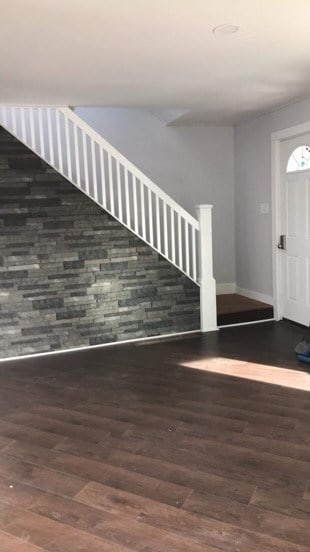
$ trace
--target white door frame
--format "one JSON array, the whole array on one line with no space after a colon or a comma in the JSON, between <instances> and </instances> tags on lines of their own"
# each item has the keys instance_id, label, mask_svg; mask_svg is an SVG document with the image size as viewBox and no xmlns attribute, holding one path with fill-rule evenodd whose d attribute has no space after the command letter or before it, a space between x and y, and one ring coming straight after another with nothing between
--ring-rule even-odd
<instances>
[{"instance_id":1,"label":"white door frame","mask_svg":"<svg viewBox=\"0 0 310 552\"><path fill-rule=\"evenodd\" d=\"M283 297L281 291L282 274L281 251L277 247L280 234L281 225L281 181L280 152L281 142L287 139L296 137L310 132L310 121L297 125L275 132L271 134L271 187L272 209L272 256L273 278L273 289L274 311L274 316L276 320L280 320L283 316Z\"/></svg>"}]
</instances>

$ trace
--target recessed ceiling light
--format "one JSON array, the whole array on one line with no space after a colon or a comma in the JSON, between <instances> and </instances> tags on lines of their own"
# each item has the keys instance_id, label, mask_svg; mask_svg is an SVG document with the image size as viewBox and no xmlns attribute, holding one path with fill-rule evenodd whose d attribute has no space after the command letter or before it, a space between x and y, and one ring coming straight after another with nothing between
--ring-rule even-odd
<instances>
[{"instance_id":1,"label":"recessed ceiling light","mask_svg":"<svg viewBox=\"0 0 310 552\"><path fill-rule=\"evenodd\" d=\"M228 35L237 33L239 30L239 26L230 24L223 24L216 26L213 30L213 34L218 35Z\"/></svg>"}]
</instances>

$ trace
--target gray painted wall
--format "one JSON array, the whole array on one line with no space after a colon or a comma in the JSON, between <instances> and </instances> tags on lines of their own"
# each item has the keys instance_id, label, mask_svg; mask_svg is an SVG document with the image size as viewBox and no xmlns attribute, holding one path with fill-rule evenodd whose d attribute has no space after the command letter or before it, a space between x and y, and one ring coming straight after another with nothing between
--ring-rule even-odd
<instances>
[{"instance_id":1,"label":"gray painted wall","mask_svg":"<svg viewBox=\"0 0 310 552\"><path fill-rule=\"evenodd\" d=\"M213 226L214 240L214 262L215 276L218 283L235 282L235 245L234 196L233 128L225 126L211 126L165 127L153 113L143 109L92 108L80 107L74 111L139 168L174 199L195 216L195 205L202 203L210 203L214 205L214 222Z\"/></svg>"},{"instance_id":2,"label":"gray painted wall","mask_svg":"<svg viewBox=\"0 0 310 552\"><path fill-rule=\"evenodd\" d=\"M271 209L271 134L275 132L310 120L310 99L302 102L295 103L269 114L235 125L235 181L236 221L236 264L237 286L249 290L272 296L272 243L271 212L267 215L260 215L259 210L260 203L269 203Z\"/></svg>"},{"instance_id":3,"label":"gray painted wall","mask_svg":"<svg viewBox=\"0 0 310 552\"><path fill-rule=\"evenodd\" d=\"M197 286L152 249L135 236L8 134L0 128L0 358L32 353L92 345L116 341L199 329L199 290Z\"/></svg>"}]
</instances>

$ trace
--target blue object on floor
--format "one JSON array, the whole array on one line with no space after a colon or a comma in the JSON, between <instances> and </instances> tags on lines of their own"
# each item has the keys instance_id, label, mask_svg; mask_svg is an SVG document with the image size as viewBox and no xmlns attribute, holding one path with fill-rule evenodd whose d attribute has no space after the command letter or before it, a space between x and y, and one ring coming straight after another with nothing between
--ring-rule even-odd
<instances>
[{"instance_id":1,"label":"blue object on floor","mask_svg":"<svg viewBox=\"0 0 310 552\"><path fill-rule=\"evenodd\" d=\"M296 354L303 354L309 355L310 353L310 339L308 336L304 336L300 342L295 346L295 350Z\"/></svg>"},{"instance_id":2,"label":"blue object on floor","mask_svg":"<svg viewBox=\"0 0 310 552\"><path fill-rule=\"evenodd\" d=\"M308 354L298 354L297 356L298 360L301 360L299 361L310 363L310 355Z\"/></svg>"}]
</instances>

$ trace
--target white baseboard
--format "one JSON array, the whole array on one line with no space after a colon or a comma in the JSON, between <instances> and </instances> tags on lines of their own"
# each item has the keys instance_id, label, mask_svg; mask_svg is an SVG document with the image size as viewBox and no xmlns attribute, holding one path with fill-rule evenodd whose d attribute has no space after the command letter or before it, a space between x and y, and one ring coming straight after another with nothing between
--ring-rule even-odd
<instances>
[{"instance_id":1,"label":"white baseboard","mask_svg":"<svg viewBox=\"0 0 310 552\"><path fill-rule=\"evenodd\" d=\"M268 318L270 319L265 319L261 320L251 321L241 323L229 324L225 325L221 325L220 324L219 329L234 328L232 327L246 326L251 325L258 324L275 321L275 318Z\"/></svg>"},{"instance_id":2,"label":"white baseboard","mask_svg":"<svg viewBox=\"0 0 310 552\"><path fill-rule=\"evenodd\" d=\"M200 334L202 330L193 330L189 331L167 334L152 336L131 339L131 340L116 341L107 343L77 347L66 349L62 349L53 351L49 351L36 353L31 353L23 355L11 357L1 358L0 363L5 362L12 361L16 361L25 359L70 353L76 353L82 351L102 348L109 347L113 347L118 345L133 344L139 344L148 343L159 340L164 339L172 339L179 336L184 336L192 334Z\"/></svg>"},{"instance_id":3,"label":"white baseboard","mask_svg":"<svg viewBox=\"0 0 310 552\"><path fill-rule=\"evenodd\" d=\"M236 286L236 293L252 299L266 303L273 306L274 301L272 296L266 295L259 292L249 290Z\"/></svg>"},{"instance_id":4,"label":"white baseboard","mask_svg":"<svg viewBox=\"0 0 310 552\"><path fill-rule=\"evenodd\" d=\"M217 283L216 286L216 293L217 295L228 294L236 293L236 283Z\"/></svg>"}]
</instances>

